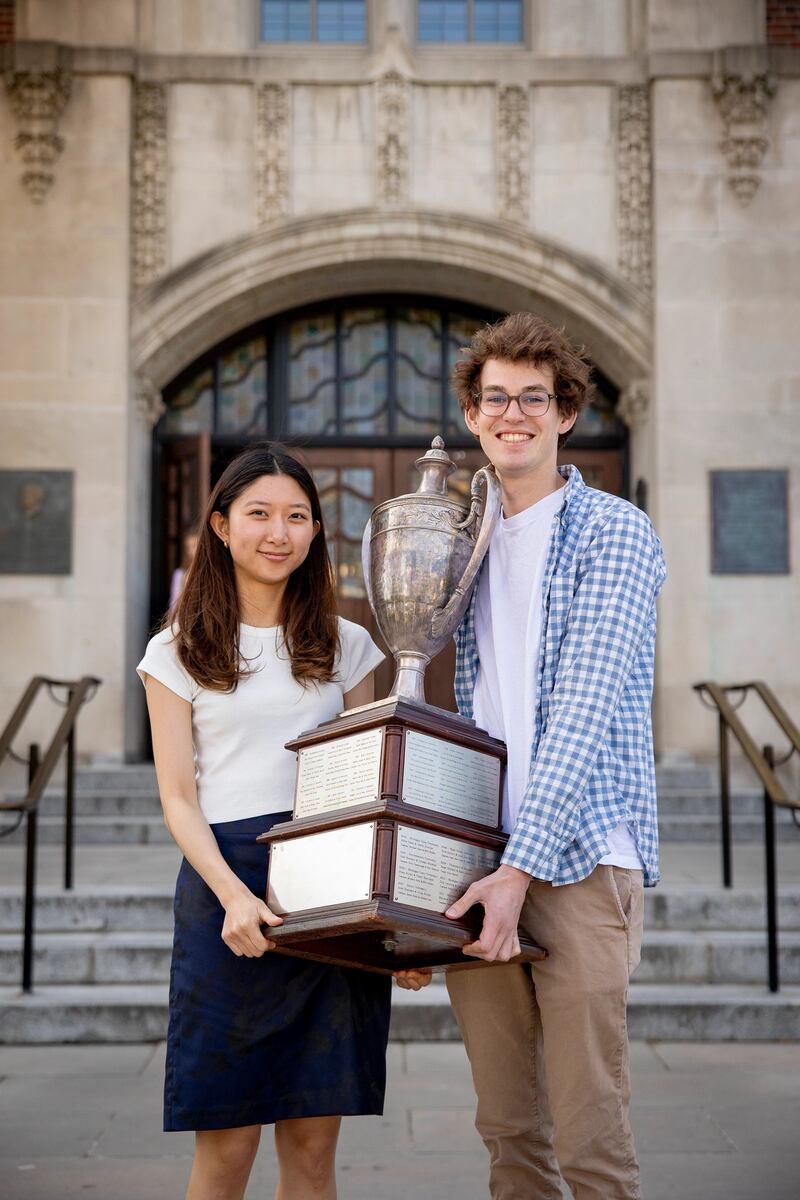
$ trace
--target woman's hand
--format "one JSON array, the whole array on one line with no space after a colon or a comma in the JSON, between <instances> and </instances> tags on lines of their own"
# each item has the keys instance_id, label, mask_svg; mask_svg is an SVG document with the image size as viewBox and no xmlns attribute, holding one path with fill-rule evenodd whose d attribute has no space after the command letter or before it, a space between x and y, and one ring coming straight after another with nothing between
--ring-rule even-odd
<instances>
[{"instance_id":1,"label":"woman's hand","mask_svg":"<svg viewBox=\"0 0 800 1200\"><path fill-rule=\"evenodd\" d=\"M432 980L432 971L426 968L413 970L406 970L395 972L394 976L399 987L409 990L419 991L422 988L429 985Z\"/></svg>"},{"instance_id":2,"label":"woman's hand","mask_svg":"<svg viewBox=\"0 0 800 1200\"><path fill-rule=\"evenodd\" d=\"M262 925L273 927L282 924L282 918L274 914L262 900L249 891L235 897L225 905L225 916L221 936L226 945L238 956L253 957L261 957L266 951L274 948L275 943L265 938L261 930Z\"/></svg>"}]
</instances>

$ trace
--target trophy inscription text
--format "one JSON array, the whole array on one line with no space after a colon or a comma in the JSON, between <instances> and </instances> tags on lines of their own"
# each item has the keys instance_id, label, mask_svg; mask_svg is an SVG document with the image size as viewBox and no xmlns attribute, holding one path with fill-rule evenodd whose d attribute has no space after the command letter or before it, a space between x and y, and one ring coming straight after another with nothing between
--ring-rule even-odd
<instances>
[{"instance_id":1,"label":"trophy inscription text","mask_svg":"<svg viewBox=\"0 0 800 1200\"><path fill-rule=\"evenodd\" d=\"M294 818L313 816L333 810L346 808L376 800L380 786L380 769L383 735L381 728L302 748L299 752L294 812Z\"/></svg>"},{"instance_id":2,"label":"trophy inscription text","mask_svg":"<svg viewBox=\"0 0 800 1200\"><path fill-rule=\"evenodd\" d=\"M403 776L403 802L449 814L497 829L499 816L500 762L498 758L443 739L409 730L406 735Z\"/></svg>"},{"instance_id":3,"label":"trophy inscription text","mask_svg":"<svg viewBox=\"0 0 800 1200\"><path fill-rule=\"evenodd\" d=\"M416 829L403 827L398 829L393 901L441 913L460 896L469 884L495 870L500 863L499 853L457 839Z\"/></svg>"}]
</instances>

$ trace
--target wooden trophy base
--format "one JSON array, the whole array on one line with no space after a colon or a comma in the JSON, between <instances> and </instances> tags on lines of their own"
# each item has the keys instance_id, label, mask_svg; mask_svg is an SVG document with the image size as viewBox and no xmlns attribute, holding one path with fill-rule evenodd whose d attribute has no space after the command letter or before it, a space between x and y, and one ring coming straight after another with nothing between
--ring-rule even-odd
<instances>
[{"instance_id":1,"label":"wooden trophy base","mask_svg":"<svg viewBox=\"0 0 800 1200\"><path fill-rule=\"evenodd\" d=\"M475 907L463 919L451 921L442 914L476 880L496 869L507 839L500 829L500 802L505 746L457 715L393 698L339 717L287 744L298 751L298 774L293 820L275 826L257 840L271 846L267 903L285 922L267 933L282 953L385 973L423 967L438 970L492 965L463 955L462 947L478 938L484 912ZM522 954L513 961L534 961L546 957L546 950L521 937Z\"/></svg>"}]
</instances>

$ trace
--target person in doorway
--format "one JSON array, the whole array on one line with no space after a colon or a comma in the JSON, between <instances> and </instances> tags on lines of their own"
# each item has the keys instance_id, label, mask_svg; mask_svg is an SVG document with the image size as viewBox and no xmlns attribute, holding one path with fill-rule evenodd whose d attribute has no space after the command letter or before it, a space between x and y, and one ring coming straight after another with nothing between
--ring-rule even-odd
<instances>
[{"instance_id":1,"label":"person in doorway","mask_svg":"<svg viewBox=\"0 0 800 1200\"><path fill-rule=\"evenodd\" d=\"M494 1200L560 1200L562 1176L578 1200L632 1200L640 1195L639 1172L629 1120L629 1070L626 1013L628 978L640 959L644 886L658 882L658 851L651 719L656 599L666 575L660 543L646 515L622 499L586 486L575 466L557 467L557 455L589 397L590 365L560 331L535 314L518 313L478 332L453 373L466 424L477 438L501 481L503 511L457 639L456 694L460 711L508 744L503 820L509 839L498 870L472 885L447 911L455 919L477 904L484 908L482 932L464 953L499 965L483 971L451 972L446 983L470 1060L478 1101L476 1124L490 1153L490 1192ZM528 966L507 962L519 952L518 927L550 951L546 959ZM401 985L416 988L428 982L425 972L402 976Z\"/></svg>"},{"instance_id":2,"label":"person in doorway","mask_svg":"<svg viewBox=\"0 0 800 1200\"><path fill-rule=\"evenodd\" d=\"M186 576L196 553L198 542L198 534L193 531L184 534L181 543L182 552L180 565L173 571L170 583L169 611L174 612L177 607Z\"/></svg>"},{"instance_id":3,"label":"person in doorway","mask_svg":"<svg viewBox=\"0 0 800 1200\"><path fill-rule=\"evenodd\" d=\"M196 1131L195 1154L186 1200L241 1200L265 1124L274 1124L281 1200L334 1200L334 1157L342 1115L382 1113L391 980L381 976L265 953L275 945L265 935L282 920L266 906L267 848L254 840L274 824L290 818L296 756L283 748L287 741L341 711L373 699L372 671L383 656L364 629L335 615L335 590L316 487L306 467L276 447L255 447L238 456L224 471L212 493L200 530L196 556L175 612L151 641L137 670L146 687L158 781L166 823L184 855L177 882L165 1091L165 1129Z\"/></svg>"}]
</instances>

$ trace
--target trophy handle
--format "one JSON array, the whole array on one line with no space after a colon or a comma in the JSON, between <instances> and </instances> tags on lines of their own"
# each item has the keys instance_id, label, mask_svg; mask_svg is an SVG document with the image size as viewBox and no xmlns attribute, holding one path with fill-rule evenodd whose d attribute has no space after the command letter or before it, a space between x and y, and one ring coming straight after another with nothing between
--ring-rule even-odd
<instances>
[{"instance_id":1,"label":"trophy handle","mask_svg":"<svg viewBox=\"0 0 800 1200\"><path fill-rule=\"evenodd\" d=\"M435 611L431 623L431 632L434 639L453 631L464 612L475 577L486 553L501 509L501 490L493 466L480 468L473 477L471 488L472 502L469 515L455 527L464 531L478 518L483 508L479 530L470 559L459 582L446 606Z\"/></svg>"}]
</instances>

